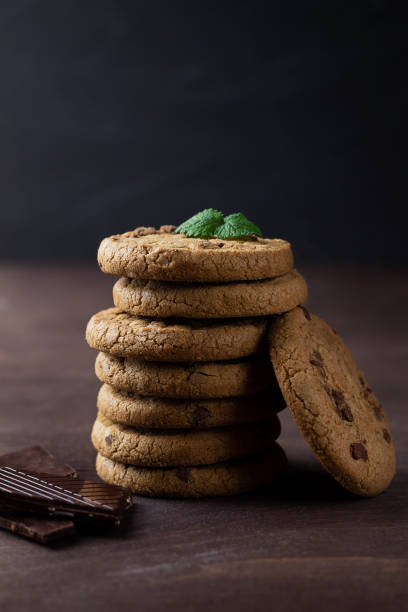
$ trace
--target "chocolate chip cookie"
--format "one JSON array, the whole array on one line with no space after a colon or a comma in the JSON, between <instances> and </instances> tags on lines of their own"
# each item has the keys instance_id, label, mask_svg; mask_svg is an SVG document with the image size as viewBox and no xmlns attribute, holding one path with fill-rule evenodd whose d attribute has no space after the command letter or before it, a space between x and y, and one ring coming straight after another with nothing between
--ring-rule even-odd
<instances>
[{"instance_id":1,"label":"chocolate chip cookie","mask_svg":"<svg viewBox=\"0 0 408 612\"><path fill-rule=\"evenodd\" d=\"M174 226L163 226L159 229L139 227L132 231L108 237L103 240L98 250L98 262L103 272L134 278L168 281L197 282L222 282L265 279L286 274L293 266L293 256L290 244L284 240L257 238L250 240L230 240L189 238L182 234L174 234Z\"/></svg>"},{"instance_id":2,"label":"chocolate chip cookie","mask_svg":"<svg viewBox=\"0 0 408 612\"><path fill-rule=\"evenodd\" d=\"M373 496L382 492L390 483L395 473L396 460L389 424L385 414L362 372L356 364L350 352L338 335L328 324L302 307L273 319L269 336L270 355L280 387L289 409L303 435L322 464L345 488L358 495Z\"/></svg>"},{"instance_id":3,"label":"chocolate chip cookie","mask_svg":"<svg viewBox=\"0 0 408 612\"><path fill-rule=\"evenodd\" d=\"M87 325L86 336L88 344L93 348L121 357L131 356L146 360L174 362L187 361L210 361L225 360L246 357L261 350L267 351L265 334L268 321L264 318L225 320L165 320L131 315L118 308L110 308L94 314Z\"/></svg>"},{"instance_id":4,"label":"chocolate chip cookie","mask_svg":"<svg viewBox=\"0 0 408 612\"><path fill-rule=\"evenodd\" d=\"M286 312L305 302L307 298L307 286L303 277L294 269L285 274L273 279L240 282L195 284L133 279L123 277L116 282L113 289L114 305L132 314L141 316L164 317L210 318L266 316Z\"/></svg>"},{"instance_id":5,"label":"chocolate chip cookie","mask_svg":"<svg viewBox=\"0 0 408 612\"><path fill-rule=\"evenodd\" d=\"M155 468L138 467L117 462L98 454L96 462L97 473L106 482L127 488L136 494L153 497L164 497L195 498L239 494L272 484L283 472L286 468L287 464L286 456L278 444L274 443L270 448L261 453L250 455L246 457L215 464L189 467Z\"/></svg>"},{"instance_id":6,"label":"chocolate chip cookie","mask_svg":"<svg viewBox=\"0 0 408 612\"><path fill-rule=\"evenodd\" d=\"M272 413L282 410L285 406L283 398L277 386L264 392L248 396L219 399L195 400L182 400L152 397L146 397L130 392L117 390L105 383L99 390L97 401L97 407L102 414L114 422L138 428L163 429L201 429L236 425L264 420Z\"/></svg>"},{"instance_id":7,"label":"chocolate chip cookie","mask_svg":"<svg viewBox=\"0 0 408 612\"><path fill-rule=\"evenodd\" d=\"M100 352L97 357L95 365L95 373L100 380L109 384L116 388L137 393L146 396L188 399L193 398L198 399L230 397L255 393L267 389L276 383L272 368L266 357L254 357L241 360L214 362L190 363L173 363L151 362L136 359L132 357L122 358Z\"/></svg>"},{"instance_id":8,"label":"chocolate chip cookie","mask_svg":"<svg viewBox=\"0 0 408 612\"><path fill-rule=\"evenodd\" d=\"M280 435L280 423L278 417L272 413L267 421L237 426L197 430L149 430L137 429L113 422L103 415L99 413L92 430L92 442L100 454L113 460L128 464L149 467L162 467L210 464L248 455L265 449Z\"/></svg>"}]
</instances>

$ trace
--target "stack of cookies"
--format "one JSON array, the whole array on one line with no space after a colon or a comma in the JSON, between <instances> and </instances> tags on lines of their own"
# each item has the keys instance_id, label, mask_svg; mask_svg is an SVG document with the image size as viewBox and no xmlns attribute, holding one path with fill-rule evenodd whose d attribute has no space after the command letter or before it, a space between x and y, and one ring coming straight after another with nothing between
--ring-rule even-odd
<instances>
[{"instance_id":1,"label":"stack of cookies","mask_svg":"<svg viewBox=\"0 0 408 612\"><path fill-rule=\"evenodd\" d=\"M104 239L99 247L98 260L102 271L121 276L113 288L114 307L95 314L88 323L86 337L90 346L100 351L96 360L96 375L103 383L97 398L98 414L92 433L92 441L98 452L97 472L107 482L124 486L139 494L160 497L200 497L239 493L270 484L286 466L286 457L276 441L281 431L277 413L285 406L268 354L267 339L268 316L290 311L307 299L307 286L302 276L293 269L293 256L289 242L254 237L247 241L191 238L175 233L173 226L162 226L159 230L144 227Z\"/></svg>"}]
</instances>

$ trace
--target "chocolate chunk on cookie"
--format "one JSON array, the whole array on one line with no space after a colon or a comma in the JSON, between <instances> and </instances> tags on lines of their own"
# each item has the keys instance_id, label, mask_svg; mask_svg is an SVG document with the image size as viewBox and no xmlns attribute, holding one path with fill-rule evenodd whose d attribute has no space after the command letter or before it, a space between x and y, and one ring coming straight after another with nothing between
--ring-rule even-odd
<instances>
[{"instance_id":1,"label":"chocolate chunk on cookie","mask_svg":"<svg viewBox=\"0 0 408 612\"><path fill-rule=\"evenodd\" d=\"M178 320L172 319L168 320L130 315L118 308L110 308L94 314L87 325L86 338L90 347L121 357L131 356L152 361L178 362L183 361L215 361L242 358L266 349L266 340L265 336L267 321L263 318L223 320L192 320L186 319Z\"/></svg>"},{"instance_id":2,"label":"chocolate chunk on cookie","mask_svg":"<svg viewBox=\"0 0 408 612\"><path fill-rule=\"evenodd\" d=\"M199 284L195 283L181 283L122 278L117 281L113 289L114 305L132 314L141 316L162 317L210 318L263 316L287 312L307 300L307 286L303 277L295 269L282 276L266 280Z\"/></svg>"},{"instance_id":3,"label":"chocolate chunk on cookie","mask_svg":"<svg viewBox=\"0 0 408 612\"><path fill-rule=\"evenodd\" d=\"M284 240L257 238L250 241L188 238L184 235L151 228L137 228L136 230L105 238L99 247L98 256L99 265L104 272L133 278L170 281L195 282L222 282L270 278L287 273L293 266L293 256L290 244Z\"/></svg>"},{"instance_id":4,"label":"chocolate chunk on cookie","mask_svg":"<svg viewBox=\"0 0 408 612\"><path fill-rule=\"evenodd\" d=\"M207 429L203 430L142 430L115 423L99 413L92 430L92 442L99 453L113 460L132 465L151 467L184 466L209 464L248 455L265 449L280 435L280 423L278 417L272 413L266 421L238 426Z\"/></svg>"},{"instance_id":5,"label":"chocolate chunk on cookie","mask_svg":"<svg viewBox=\"0 0 408 612\"><path fill-rule=\"evenodd\" d=\"M390 483L395 473L396 459L388 422L385 414L349 350L335 331L318 317L301 308L296 309L272 320L269 336L270 355L277 378L288 407L299 428L323 466L348 490L362 496L373 496L382 492Z\"/></svg>"},{"instance_id":6,"label":"chocolate chunk on cookie","mask_svg":"<svg viewBox=\"0 0 408 612\"><path fill-rule=\"evenodd\" d=\"M108 483L125 487L136 494L152 497L198 498L203 497L232 495L246 492L271 485L284 471L287 465L286 456L278 444L274 443L265 451L242 458L208 465L185 467L159 468L149 468L123 464L98 454L96 462L96 468L99 476Z\"/></svg>"}]
</instances>

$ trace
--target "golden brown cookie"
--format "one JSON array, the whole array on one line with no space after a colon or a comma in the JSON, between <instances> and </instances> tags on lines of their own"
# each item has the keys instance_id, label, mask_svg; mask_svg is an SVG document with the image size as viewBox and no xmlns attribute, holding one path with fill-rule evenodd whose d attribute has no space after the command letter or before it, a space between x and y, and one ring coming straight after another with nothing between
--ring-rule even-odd
<instances>
[{"instance_id":1,"label":"golden brown cookie","mask_svg":"<svg viewBox=\"0 0 408 612\"><path fill-rule=\"evenodd\" d=\"M293 256L290 244L284 240L257 238L249 241L189 238L182 234L175 234L170 231L173 226L163 226L159 231L152 228L138 228L120 235L115 235L105 238L99 247L98 256L99 265L104 272L133 278L171 281L194 282L221 282L270 278L287 273L293 266Z\"/></svg>"},{"instance_id":2,"label":"golden brown cookie","mask_svg":"<svg viewBox=\"0 0 408 612\"><path fill-rule=\"evenodd\" d=\"M195 400L183 400L142 396L131 392L117 390L105 383L99 390L97 401L99 412L114 422L138 428L161 429L185 429L198 428L202 429L237 425L264 420L274 413L278 412L285 407L284 401L279 389L274 387L264 392L248 396L219 399Z\"/></svg>"},{"instance_id":3,"label":"golden brown cookie","mask_svg":"<svg viewBox=\"0 0 408 612\"><path fill-rule=\"evenodd\" d=\"M255 357L247 359L231 361L192 363L176 363L151 362L130 358L121 358L100 352L97 357L95 365L95 373L100 380L109 384L116 388L137 393L146 396L189 399L221 398L251 394L264 390L276 383L272 368L266 357Z\"/></svg>"},{"instance_id":4,"label":"golden brown cookie","mask_svg":"<svg viewBox=\"0 0 408 612\"><path fill-rule=\"evenodd\" d=\"M347 489L358 495L365 496L377 495L388 487L395 473L395 453L388 421L384 412L349 350L334 330L323 321L303 308L298 308L273 320L269 334L270 355L284 398L299 428L323 466Z\"/></svg>"},{"instance_id":5,"label":"golden brown cookie","mask_svg":"<svg viewBox=\"0 0 408 612\"><path fill-rule=\"evenodd\" d=\"M132 314L141 316L162 317L211 318L264 316L286 312L307 300L307 286L303 277L294 269L286 274L272 279L253 281L205 284L193 283L181 283L122 278L117 281L113 289L114 305Z\"/></svg>"},{"instance_id":6,"label":"golden brown cookie","mask_svg":"<svg viewBox=\"0 0 408 612\"><path fill-rule=\"evenodd\" d=\"M266 351L266 340L265 335L267 324L266 318L222 320L172 320L155 319L131 315L118 308L110 308L94 314L87 325L86 338L90 347L121 357L131 356L146 360L174 362L187 361L210 361L225 360L246 357L262 350Z\"/></svg>"},{"instance_id":7,"label":"golden brown cookie","mask_svg":"<svg viewBox=\"0 0 408 612\"><path fill-rule=\"evenodd\" d=\"M142 430L115 423L99 413L92 430L92 442L97 451L104 456L116 461L128 464L149 467L162 467L210 464L248 455L266 449L280 435L280 423L278 417L272 413L267 421L238 426L197 430Z\"/></svg>"},{"instance_id":8,"label":"golden brown cookie","mask_svg":"<svg viewBox=\"0 0 408 612\"><path fill-rule=\"evenodd\" d=\"M214 464L189 467L155 468L138 467L113 461L98 454L96 462L97 473L106 482L124 487L136 494L153 497L194 498L216 496L232 495L246 492L270 485L279 477L286 468L287 464L286 456L278 444L274 443L270 448L265 451L242 458Z\"/></svg>"}]
</instances>

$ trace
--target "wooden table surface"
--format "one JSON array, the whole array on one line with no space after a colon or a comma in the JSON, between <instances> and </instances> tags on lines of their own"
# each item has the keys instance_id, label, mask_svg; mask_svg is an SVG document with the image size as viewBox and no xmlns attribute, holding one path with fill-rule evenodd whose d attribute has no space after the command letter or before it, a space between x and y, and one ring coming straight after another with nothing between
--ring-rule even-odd
<instances>
[{"instance_id":1,"label":"wooden table surface","mask_svg":"<svg viewBox=\"0 0 408 612\"><path fill-rule=\"evenodd\" d=\"M234 497L193 501L159 500L138 498L130 522L115 535L88 535L48 548L0 531L0 611L5 612L119 610L315 610L403 610L408 604L408 444L406 411L407 381L407 323L408 291L406 270L349 267L303 269L310 286L309 308L327 319L344 336L388 413L398 452L398 474L388 491L375 499L357 499L346 493L323 471L297 430L287 411L282 414L283 433L280 440L292 465L284 481L267 492ZM83 338L86 321L93 312L111 304L111 289L114 278L102 274L95 266L12 265L0 267L0 454L33 444L42 444L62 460L92 471L95 453L89 441L98 384L93 373L94 353L86 345Z\"/></svg>"}]
</instances>

